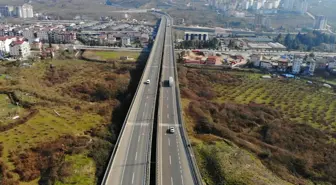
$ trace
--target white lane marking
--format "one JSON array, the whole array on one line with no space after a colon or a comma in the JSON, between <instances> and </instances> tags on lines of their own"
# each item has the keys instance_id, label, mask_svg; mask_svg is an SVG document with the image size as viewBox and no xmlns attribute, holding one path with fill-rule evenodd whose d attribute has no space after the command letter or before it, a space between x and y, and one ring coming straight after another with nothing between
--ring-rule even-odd
<instances>
[{"instance_id":1,"label":"white lane marking","mask_svg":"<svg viewBox=\"0 0 336 185\"><path fill-rule=\"evenodd\" d=\"M148 99L148 96L146 96L146 99Z\"/></svg>"},{"instance_id":2,"label":"white lane marking","mask_svg":"<svg viewBox=\"0 0 336 185\"><path fill-rule=\"evenodd\" d=\"M171 185L173 185L173 178L171 176Z\"/></svg>"},{"instance_id":3,"label":"white lane marking","mask_svg":"<svg viewBox=\"0 0 336 185\"><path fill-rule=\"evenodd\" d=\"M144 120L144 118L145 112L143 112L143 116L142 116Z\"/></svg>"},{"instance_id":4,"label":"white lane marking","mask_svg":"<svg viewBox=\"0 0 336 185\"><path fill-rule=\"evenodd\" d=\"M140 141L141 137L140 139L141 136L139 134L138 141L139 143Z\"/></svg>"},{"instance_id":5,"label":"white lane marking","mask_svg":"<svg viewBox=\"0 0 336 185\"><path fill-rule=\"evenodd\" d=\"M137 153L136 151L135 160L137 160Z\"/></svg>"},{"instance_id":6,"label":"white lane marking","mask_svg":"<svg viewBox=\"0 0 336 185\"><path fill-rule=\"evenodd\" d=\"M181 181L182 181L182 185L184 185L183 177L181 173ZM181 172L182 173L182 172Z\"/></svg>"},{"instance_id":7,"label":"white lane marking","mask_svg":"<svg viewBox=\"0 0 336 185\"><path fill-rule=\"evenodd\" d=\"M168 137L168 144L170 147L170 139Z\"/></svg>"},{"instance_id":8,"label":"white lane marking","mask_svg":"<svg viewBox=\"0 0 336 185\"><path fill-rule=\"evenodd\" d=\"M167 118L169 119L169 114L167 114Z\"/></svg>"},{"instance_id":9,"label":"white lane marking","mask_svg":"<svg viewBox=\"0 0 336 185\"><path fill-rule=\"evenodd\" d=\"M144 105L146 108L147 103L145 103Z\"/></svg>"},{"instance_id":10,"label":"white lane marking","mask_svg":"<svg viewBox=\"0 0 336 185\"><path fill-rule=\"evenodd\" d=\"M170 166L171 164L171 156L169 156Z\"/></svg>"},{"instance_id":11,"label":"white lane marking","mask_svg":"<svg viewBox=\"0 0 336 185\"><path fill-rule=\"evenodd\" d=\"M133 171L132 180L132 185L134 182L134 173Z\"/></svg>"},{"instance_id":12,"label":"white lane marking","mask_svg":"<svg viewBox=\"0 0 336 185\"><path fill-rule=\"evenodd\" d=\"M169 106L170 105L167 105L167 110Z\"/></svg>"},{"instance_id":13,"label":"white lane marking","mask_svg":"<svg viewBox=\"0 0 336 185\"><path fill-rule=\"evenodd\" d=\"M167 99L168 100L169 100L168 96Z\"/></svg>"}]
</instances>

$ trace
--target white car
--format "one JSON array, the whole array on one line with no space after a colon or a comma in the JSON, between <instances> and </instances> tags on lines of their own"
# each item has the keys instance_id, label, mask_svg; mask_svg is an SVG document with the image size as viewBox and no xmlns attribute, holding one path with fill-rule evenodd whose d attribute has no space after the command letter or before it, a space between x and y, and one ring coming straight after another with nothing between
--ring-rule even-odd
<instances>
[{"instance_id":1,"label":"white car","mask_svg":"<svg viewBox=\"0 0 336 185\"><path fill-rule=\"evenodd\" d=\"M144 83L146 84L150 84L150 79L149 79Z\"/></svg>"},{"instance_id":2,"label":"white car","mask_svg":"<svg viewBox=\"0 0 336 185\"><path fill-rule=\"evenodd\" d=\"M175 133L175 131L174 127L170 127L168 130L170 134L171 132L171 134Z\"/></svg>"}]
</instances>

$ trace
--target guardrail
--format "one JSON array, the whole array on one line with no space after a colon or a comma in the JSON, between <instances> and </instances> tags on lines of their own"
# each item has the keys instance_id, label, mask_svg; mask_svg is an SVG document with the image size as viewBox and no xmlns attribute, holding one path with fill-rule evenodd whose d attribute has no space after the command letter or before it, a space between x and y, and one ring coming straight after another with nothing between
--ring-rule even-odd
<instances>
[{"instance_id":1,"label":"guardrail","mask_svg":"<svg viewBox=\"0 0 336 185\"><path fill-rule=\"evenodd\" d=\"M175 58L174 48L173 35L171 36L172 42L172 48L173 58L174 70L176 86L175 90L177 99L176 98L177 104L177 109L179 122L182 124L182 127L179 129L183 131L181 131L182 141L183 141L187 152L187 156L192 166L192 170L196 185L203 185L203 181L199 170L197 164L195 157L195 156L191 147L186 130L185 129L185 124L183 118L183 111L181 107L182 105L181 101L179 85L178 76L177 67L176 63Z\"/></svg>"},{"instance_id":2,"label":"guardrail","mask_svg":"<svg viewBox=\"0 0 336 185\"><path fill-rule=\"evenodd\" d=\"M134 95L128 111L126 117L118 137L112 153L106 170L102 181L101 185L105 185L106 183L107 178L111 169L111 168L116 152L117 151L124 131L131 111L137 96L139 90L142 84L141 82L142 82L147 68L149 64L149 62L147 62L144 69L145 69L141 76L140 81L140 82L137 87L137 89ZM158 38L154 43L151 49L156 48ZM145 182L147 178L148 180L149 178L147 174L151 171L148 169L147 169L146 173ZM150 61L153 56L153 52L151 52L149 57L147 61ZM162 23L160 21L160 26L158 32L162 26L161 27ZM147 165L148 167L151 165ZM162 22L162 19L161 20ZM149 181L148 182L149 184Z\"/></svg>"}]
</instances>

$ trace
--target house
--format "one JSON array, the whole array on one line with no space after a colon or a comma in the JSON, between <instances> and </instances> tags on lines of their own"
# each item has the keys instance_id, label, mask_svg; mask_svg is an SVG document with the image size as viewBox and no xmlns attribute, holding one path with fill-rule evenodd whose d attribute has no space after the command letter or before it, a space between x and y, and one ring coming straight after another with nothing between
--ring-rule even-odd
<instances>
[{"instance_id":1,"label":"house","mask_svg":"<svg viewBox=\"0 0 336 185\"><path fill-rule=\"evenodd\" d=\"M281 72L283 72L287 71L288 67L289 67L289 63L288 59L282 58L280 58L280 60L279 58L277 62L278 64L277 70Z\"/></svg>"},{"instance_id":2,"label":"house","mask_svg":"<svg viewBox=\"0 0 336 185\"><path fill-rule=\"evenodd\" d=\"M21 58L19 57L25 58L29 56L30 54L30 46L28 42L24 41L13 41L10 45L10 55L17 58Z\"/></svg>"},{"instance_id":3,"label":"house","mask_svg":"<svg viewBox=\"0 0 336 185\"><path fill-rule=\"evenodd\" d=\"M130 37L122 37L122 46L130 46L131 44Z\"/></svg>"},{"instance_id":4,"label":"house","mask_svg":"<svg viewBox=\"0 0 336 185\"><path fill-rule=\"evenodd\" d=\"M272 69L273 66L271 61L267 60L262 60L264 61L260 61L260 68L263 68L268 70Z\"/></svg>"},{"instance_id":5,"label":"house","mask_svg":"<svg viewBox=\"0 0 336 185\"><path fill-rule=\"evenodd\" d=\"M316 68L316 61L312 58L308 58L307 61L308 64L309 62L308 66L309 64L309 68L308 72L312 75L314 72Z\"/></svg>"},{"instance_id":6,"label":"house","mask_svg":"<svg viewBox=\"0 0 336 185\"><path fill-rule=\"evenodd\" d=\"M221 65L222 64L219 57L215 56L210 56L205 60L205 64L210 65Z\"/></svg>"},{"instance_id":7,"label":"house","mask_svg":"<svg viewBox=\"0 0 336 185\"><path fill-rule=\"evenodd\" d=\"M11 52L10 51L10 45L12 42L17 40L17 38L15 37L6 36L4 37L0 37L0 50L2 54L7 53Z\"/></svg>"},{"instance_id":8,"label":"house","mask_svg":"<svg viewBox=\"0 0 336 185\"><path fill-rule=\"evenodd\" d=\"M258 54L254 54L250 56L250 61L253 63L254 67L260 67L260 61L263 60L263 55Z\"/></svg>"},{"instance_id":9,"label":"house","mask_svg":"<svg viewBox=\"0 0 336 185\"><path fill-rule=\"evenodd\" d=\"M300 73L301 69L302 59L295 59L293 62L292 68L292 72L293 74L297 74Z\"/></svg>"}]
</instances>

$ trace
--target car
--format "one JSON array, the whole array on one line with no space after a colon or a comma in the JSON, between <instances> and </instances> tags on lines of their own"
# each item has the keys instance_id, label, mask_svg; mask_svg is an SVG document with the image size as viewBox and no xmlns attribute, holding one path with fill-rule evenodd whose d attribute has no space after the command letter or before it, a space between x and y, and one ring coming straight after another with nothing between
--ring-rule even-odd
<instances>
[{"instance_id":1,"label":"car","mask_svg":"<svg viewBox=\"0 0 336 185\"><path fill-rule=\"evenodd\" d=\"M170 127L168 130L168 132L172 134L176 132L175 131L174 127Z\"/></svg>"},{"instance_id":2,"label":"car","mask_svg":"<svg viewBox=\"0 0 336 185\"><path fill-rule=\"evenodd\" d=\"M149 79L144 83L146 84L150 84L150 79Z\"/></svg>"}]
</instances>

